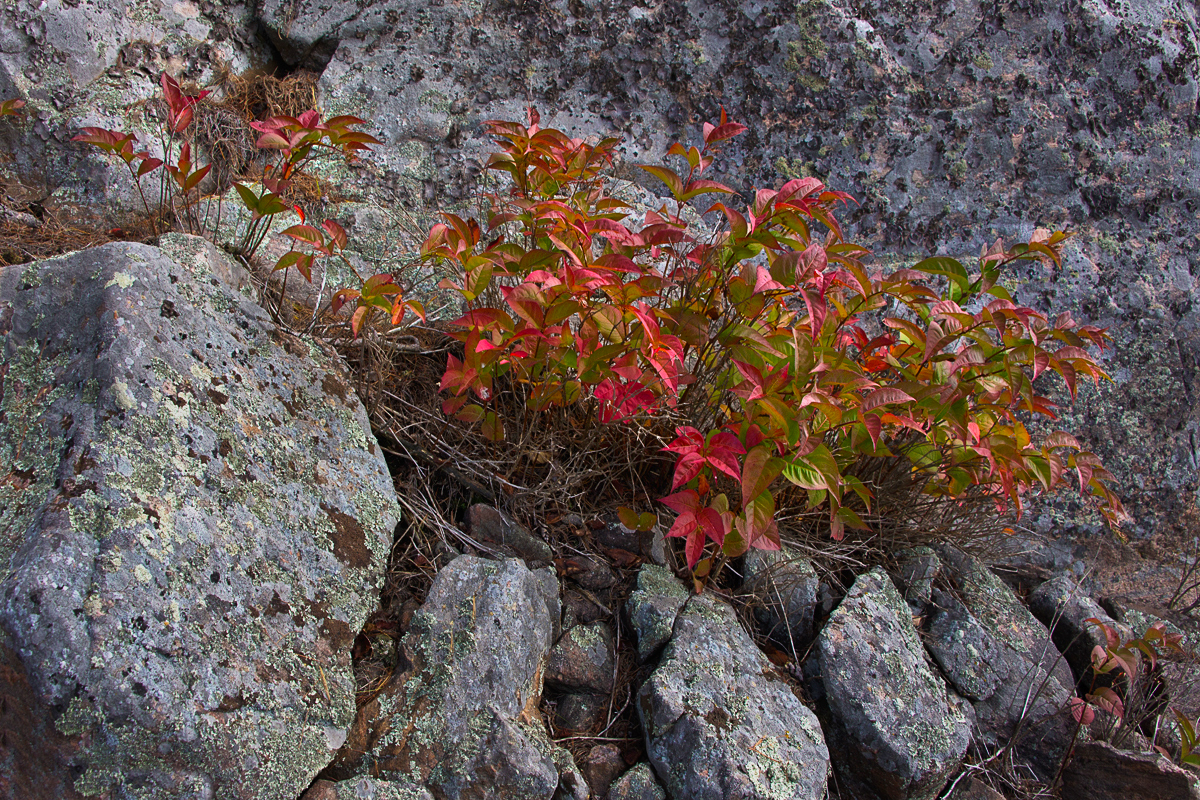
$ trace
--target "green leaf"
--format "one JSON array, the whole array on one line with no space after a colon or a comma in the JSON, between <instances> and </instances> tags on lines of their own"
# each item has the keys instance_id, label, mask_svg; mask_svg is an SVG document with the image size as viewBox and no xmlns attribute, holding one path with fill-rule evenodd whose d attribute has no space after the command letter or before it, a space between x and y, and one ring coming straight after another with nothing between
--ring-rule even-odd
<instances>
[{"instance_id":1,"label":"green leaf","mask_svg":"<svg viewBox=\"0 0 1200 800\"><path fill-rule=\"evenodd\" d=\"M647 165L637 165L642 169L658 178L670 189L674 198L680 200L683 193L683 185L681 180L675 172L666 167Z\"/></svg>"},{"instance_id":2,"label":"green leaf","mask_svg":"<svg viewBox=\"0 0 1200 800\"><path fill-rule=\"evenodd\" d=\"M828 488L826 479L820 470L805 458L797 456L785 465L782 471L783 476L792 483L803 488L813 490L824 490Z\"/></svg>"},{"instance_id":3,"label":"green leaf","mask_svg":"<svg viewBox=\"0 0 1200 800\"><path fill-rule=\"evenodd\" d=\"M967 292L971 284L966 270L960 262L952 258L941 256L926 259L916 264L913 269L929 274L944 276L951 280L958 288L960 292Z\"/></svg>"},{"instance_id":4,"label":"green leaf","mask_svg":"<svg viewBox=\"0 0 1200 800\"><path fill-rule=\"evenodd\" d=\"M753 500L768 490L770 485L785 467L785 462L781 459L772 457L766 443L752 449L745 455L741 485L743 504L747 505Z\"/></svg>"},{"instance_id":5,"label":"green leaf","mask_svg":"<svg viewBox=\"0 0 1200 800\"><path fill-rule=\"evenodd\" d=\"M491 280L493 272L492 266L490 262L484 261L477 269L471 270L468 274L466 287L463 293L464 297L469 301L476 299L485 291Z\"/></svg>"},{"instance_id":6,"label":"green leaf","mask_svg":"<svg viewBox=\"0 0 1200 800\"><path fill-rule=\"evenodd\" d=\"M255 195L251 189L240 183L235 183L234 187L241 199L244 205L249 211L253 212L258 210L259 197Z\"/></svg>"},{"instance_id":7,"label":"green leaf","mask_svg":"<svg viewBox=\"0 0 1200 800\"><path fill-rule=\"evenodd\" d=\"M482 431L484 436L489 440L495 442L499 442L504 440L504 430L502 421L494 411L487 411L483 419Z\"/></svg>"}]
</instances>

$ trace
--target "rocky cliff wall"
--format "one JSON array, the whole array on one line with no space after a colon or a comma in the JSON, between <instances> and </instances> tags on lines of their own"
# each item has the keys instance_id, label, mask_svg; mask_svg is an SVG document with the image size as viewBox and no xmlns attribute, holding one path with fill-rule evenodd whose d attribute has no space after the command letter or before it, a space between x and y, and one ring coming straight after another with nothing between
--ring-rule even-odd
<instances>
[{"instance_id":1,"label":"rocky cliff wall","mask_svg":"<svg viewBox=\"0 0 1200 800\"><path fill-rule=\"evenodd\" d=\"M542 110L544 123L578 133L626 137L622 175L643 180L629 165L659 157L674 137L696 138L698 124L725 107L752 130L729 151L727 180L744 189L802 174L817 175L858 198L850 230L885 262L937 250L967 257L992 238L1024 238L1037 226L1065 227L1078 233L1060 271L1035 269L1010 278L1022 301L1110 326L1117 343L1106 362L1115 382L1084 390L1064 420L1107 460L1123 487L1137 536L1193 529L1197 482L1197 267L1197 9L1182 0L996 1L800 0L796 2L569 0L558 1L260 0L248 4L210 0L19 0L0 9L0 96L22 96L34 107L32 122L0 132L17 157L6 167L43 186L47 203L129 202L107 167L67 143L79 124L131 125L144 133L153 128L144 105L160 68L206 85L228 69L316 70L324 109L367 117L385 144L356 171L330 175L351 198L426 211L469 198L485 148L481 120L520 117L530 101ZM1037 516L1038 527L1089 526L1092 522L1070 504Z\"/></svg>"}]
</instances>

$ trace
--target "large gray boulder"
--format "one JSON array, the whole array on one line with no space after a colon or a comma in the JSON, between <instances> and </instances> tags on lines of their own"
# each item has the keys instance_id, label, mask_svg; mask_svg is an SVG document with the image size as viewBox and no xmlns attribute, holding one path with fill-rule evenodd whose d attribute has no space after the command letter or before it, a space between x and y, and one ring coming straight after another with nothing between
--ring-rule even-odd
<instances>
[{"instance_id":1,"label":"large gray boulder","mask_svg":"<svg viewBox=\"0 0 1200 800\"><path fill-rule=\"evenodd\" d=\"M550 569L531 571L519 560L490 561L463 555L438 572L425 601L400 645L401 665L374 699L363 706L338 760L327 773L338 798L432 796L453 800L483 797L516 800L550 800L561 787L569 798L583 781L566 757L549 742L539 712L545 666L554 638L554 621L560 613L557 581Z\"/></svg>"},{"instance_id":2,"label":"large gray boulder","mask_svg":"<svg viewBox=\"0 0 1200 800\"><path fill-rule=\"evenodd\" d=\"M76 790L123 797L294 798L332 758L355 714L350 645L377 600L398 511L389 475L341 362L330 349L277 330L261 309L226 286L240 271L202 239L169 236L161 248L117 243L52 260L0 270L0 349L3 357L0 432L0 625L38 698L54 710L57 731L78 738Z\"/></svg>"},{"instance_id":3,"label":"large gray boulder","mask_svg":"<svg viewBox=\"0 0 1200 800\"><path fill-rule=\"evenodd\" d=\"M823 684L834 724L842 738L848 761L843 766L868 782L881 796L890 800L925 800L937 796L948 778L957 770L969 744L972 722L962 710L962 700L952 703L943 681L927 665L925 651L915 631L909 609L886 574L880 568L860 576L819 634L817 644Z\"/></svg>"},{"instance_id":4,"label":"large gray boulder","mask_svg":"<svg viewBox=\"0 0 1200 800\"><path fill-rule=\"evenodd\" d=\"M784 679L777 677L727 604L709 595L691 597L675 621L674 632L657 668L640 690L638 707L652 764L672 800L817 800L824 799L829 772L829 757L817 718L798 698Z\"/></svg>"},{"instance_id":5,"label":"large gray boulder","mask_svg":"<svg viewBox=\"0 0 1200 800\"><path fill-rule=\"evenodd\" d=\"M978 560L948 546L938 548L942 574L954 591L935 590L926 646L955 690L971 701L977 717L973 736L977 744L991 753L1016 739L1018 753L1029 762L1043 779L1052 778L1073 738L1074 724L1065 708L1073 693L1074 679L1043 625L1020 603L1011 590Z\"/></svg>"}]
</instances>

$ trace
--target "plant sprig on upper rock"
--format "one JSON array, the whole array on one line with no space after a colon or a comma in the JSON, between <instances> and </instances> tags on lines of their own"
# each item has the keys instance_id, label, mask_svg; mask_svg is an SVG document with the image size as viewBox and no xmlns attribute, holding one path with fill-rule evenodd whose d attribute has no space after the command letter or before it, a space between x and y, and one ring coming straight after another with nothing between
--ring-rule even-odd
<instances>
[{"instance_id":1,"label":"plant sprig on upper rock","mask_svg":"<svg viewBox=\"0 0 1200 800\"><path fill-rule=\"evenodd\" d=\"M138 150L136 134L85 126L73 140L94 146L126 164L155 234L162 219L182 227L187 233L210 235L220 225L220 205L210 232L207 212L202 219L197 210L201 185L212 169L212 164L202 165L194 158L189 130L198 103L211 93L204 90L195 95L184 94L175 78L164 72L159 79L167 114L161 145L162 158L153 157L148 150ZM249 123L259 134L257 149L272 153L264 168L260 192L238 181L232 185L250 217L235 250L245 259L252 259L271 231L276 216L289 210L283 195L319 154L334 154L351 161L380 140L355 128L367 124L357 116L341 115L323 120L318 110L310 109L296 117L280 116ZM361 288L345 287L335 292L329 307L336 314L347 301L357 302L349 324L356 338L372 312L379 309L389 315L397 325L409 310L424 318L424 309L418 301L405 298L392 273L383 273L364 278L358 276ZM311 283L314 263L321 258L339 258L354 272L342 253L347 243L347 233L337 220L324 220L319 227L309 225L301 208L292 205L301 220L280 233L306 249L291 249L277 260L272 271L284 271L284 293L288 271L294 266ZM152 210L142 187L142 178L163 166L160 176L158 207ZM18 100L0 102L0 116L15 113L24 103Z\"/></svg>"},{"instance_id":2,"label":"plant sprig on upper rock","mask_svg":"<svg viewBox=\"0 0 1200 800\"><path fill-rule=\"evenodd\" d=\"M443 282L466 301L467 310L455 323L463 357L450 356L442 382L444 412L499 441L506 435L496 396L502 378L532 409L590 404L601 422L684 418L666 449L677 457L671 491L662 501L678 513L669 535L685 538L688 565L703 575L716 558L780 546L775 507L783 485L794 484L809 509L822 511L833 539L871 525L880 465L905 465L906 480L926 495L952 502L982 496L1020 515L1026 493L1055 490L1070 478L1114 526L1124 516L1102 464L1066 431L1035 438L1025 423L1034 415L1054 419L1054 403L1034 386L1043 373L1058 374L1073 397L1079 377L1107 378L1089 348L1105 347L1105 331L1019 305L998 282L1005 268L1017 261L1058 261L1066 233L1037 230L1028 242L1007 248L999 241L984 249L974 270L942 255L890 272L866 267L866 249L846 240L836 212L852 198L810 177L789 181L777 190L758 190L747 207L719 200L701 211L724 222L714 236L685 221L686 204L708 195L735 197L732 188L701 177L713 163L721 143L747 130L726 117L705 126L702 146L670 146L687 168L642 167L664 183L672 199L634 219L629 205L610 194L603 170L612 162L616 139L589 143L543 127L532 108L528 124L487 122L500 147L487 166L512 178L508 191L493 193L486 234L476 221L449 214L429 232L422 254L456 266L460 279Z\"/></svg>"}]
</instances>

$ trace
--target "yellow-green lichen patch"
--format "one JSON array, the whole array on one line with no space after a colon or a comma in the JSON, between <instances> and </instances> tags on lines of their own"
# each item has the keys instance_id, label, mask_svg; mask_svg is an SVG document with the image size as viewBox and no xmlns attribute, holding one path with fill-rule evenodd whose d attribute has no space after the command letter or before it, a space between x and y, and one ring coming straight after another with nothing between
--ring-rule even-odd
<instances>
[{"instance_id":1,"label":"yellow-green lichen patch","mask_svg":"<svg viewBox=\"0 0 1200 800\"><path fill-rule=\"evenodd\" d=\"M17 345L0 378L0 576L7 575L12 555L28 531L37 511L54 485L64 433L49 410L68 390L58 384L57 372L63 368L66 359L43 359L41 349L33 341ZM5 350L8 337L0 335L0 353Z\"/></svg>"}]
</instances>

